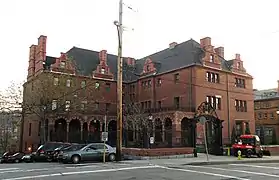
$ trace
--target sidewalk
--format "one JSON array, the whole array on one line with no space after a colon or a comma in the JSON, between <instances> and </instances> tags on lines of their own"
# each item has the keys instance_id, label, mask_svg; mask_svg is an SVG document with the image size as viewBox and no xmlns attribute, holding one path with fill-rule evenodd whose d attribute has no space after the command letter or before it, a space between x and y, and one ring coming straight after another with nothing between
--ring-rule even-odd
<instances>
[{"instance_id":1,"label":"sidewalk","mask_svg":"<svg viewBox=\"0 0 279 180\"><path fill-rule=\"evenodd\" d=\"M145 164L155 164L168 166L169 165L208 165L229 164L234 163L232 164L245 163L279 163L279 156L265 156L262 158L256 158L258 157L252 158L243 158L240 160L237 159L237 157L229 156L217 156L209 155L209 160L208 162L205 154L198 154L198 158L194 158L192 155L187 157L173 159L175 158L161 159L154 159L136 160L132 160L122 161L125 162L140 164L144 163Z\"/></svg>"}]
</instances>

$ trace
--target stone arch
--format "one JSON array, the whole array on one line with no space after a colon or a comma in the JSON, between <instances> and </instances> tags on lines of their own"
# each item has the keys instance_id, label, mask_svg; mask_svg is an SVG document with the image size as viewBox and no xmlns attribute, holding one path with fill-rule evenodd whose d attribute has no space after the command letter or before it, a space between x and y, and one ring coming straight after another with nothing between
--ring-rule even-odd
<instances>
[{"instance_id":1,"label":"stone arch","mask_svg":"<svg viewBox=\"0 0 279 180\"><path fill-rule=\"evenodd\" d=\"M76 143L80 143L81 139L81 124L80 120L76 119L72 119L69 124L69 142Z\"/></svg>"},{"instance_id":2,"label":"stone arch","mask_svg":"<svg viewBox=\"0 0 279 180\"><path fill-rule=\"evenodd\" d=\"M173 131L172 125L172 121L171 119L167 117L165 120L164 124L165 130L165 140L167 144L168 147L171 147L172 145L172 129Z\"/></svg>"},{"instance_id":3,"label":"stone arch","mask_svg":"<svg viewBox=\"0 0 279 180\"><path fill-rule=\"evenodd\" d=\"M155 130L155 142L162 142L163 127L161 119L157 118L157 120L156 118L154 122Z\"/></svg>"},{"instance_id":4,"label":"stone arch","mask_svg":"<svg viewBox=\"0 0 279 180\"><path fill-rule=\"evenodd\" d=\"M90 143L95 142L100 142L100 121L95 119L93 121L92 119L89 123L89 133L88 140Z\"/></svg>"},{"instance_id":5,"label":"stone arch","mask_svg":"<svg viewBox=\"0 0 279 180\"><path fill-rule=\"evenodd\" d=\"M192 126L191 122L192 123L191 119L189 119L186 117L184 117L181 121L181 145L185 147L192 147L193 143L192 140L193 142Z\"/></svg>"},{"instance_id":6,"label":"stone arch","mask_svg":"<svg viewBox=\"0 0 279 180\"><path fill-rule=\"evenodd\" d=\"M60 119L55 120L54 130L53 137L54 135L53 139L56 141L65 142L67 141L67 124L66 119L62 118L58 118Z\"/></svg>"},{"instance_id":7,"label":"stone arch","mask_svg":"<svg viewBox=\"0 0 279 180\"><path fill-rule=\"evenodd\" d=\"M117 124L116 120L110 120L110 122L108 124L108 144L110 144L112 146L116 146L117 132Z\"/></svg>"}]
</instances>

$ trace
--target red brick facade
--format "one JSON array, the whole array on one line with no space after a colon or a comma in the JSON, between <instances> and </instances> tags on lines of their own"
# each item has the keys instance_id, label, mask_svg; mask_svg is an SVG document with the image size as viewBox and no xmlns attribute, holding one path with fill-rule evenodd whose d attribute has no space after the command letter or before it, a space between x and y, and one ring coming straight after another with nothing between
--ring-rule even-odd
<instances>
[{"instance_id":1,"label":"red brick facade","mask_svg":"<svg viewBox=\"0 0 279 180\"><path fill-rule=\"evenodd\" d=\"M160 120L162 131L160 141L162 144L171 142L172 146L179 146L185 138L181 129L181 124L183 119L192 119L198 106L204 101L208 101L218 109L216 111L219 119L224 120L223 125L223 142L227 144L235 128L236 123L241 123L241 133L245 133L245 125L249 125L252 135L255 131L253 98L252 77L246 72L239 54L237 54L234 60L227 61L223 59L224 55L224 47L214 48L211 43L211 39L207 37L201 40L198 48L202 50L204 55L200 60L202 64L191 64L183 65L177 68L161 71L158 70L165 64L154 60L152 56L139 60L135 60L131 58L123 58L129 67L135 69L138 62L143 61L141 71L136 73L138 78L124 81L124 99L140 104L143 108L150 109L153 120ZM70 124L72 119L77 119L80 123L80 130L72 130L72 132L78 131L81 140L85 136L84 132L91 132L90 123L98 121L98 135L100 135L104 120L104 112L108 103L110 104L109 110L108 123L116 119L116 77L114 67L110 66L112 60L106 60L110 57L104 49L99 54L99 64L92 71L92 76L78 75L78 65L74 64L68 54L61 54L61 58L55 58L55 62L48 71L42 69L39 61L48 59L45 54L45 48L46 36L40 36L44 38L40 41L38 45L32 45L30 49L30 58L28 80L25 86L25 98L32 95L31 87L35 81L41 82L41 75L46 73L51 74L52 78L56 78L63 79L64 84L70 78L73 85L67 89L63 89L58 92L62 94L81 86L83 79L87 84L95 84L97 81L101 88L88 88L84 91L78 91L74 94L78 98L79 110L74 111L54 113L48 113L45 118L48 119L48 132L47 139L51 141L50 134L59 133L53 130L57 120L63 117L66 121L67 127L66 131L71 132ZM35 113L29 112L25 117L24 122L23 143L27 146L39 144L41 139L38 132L41 119ZM197 143L202 143L202 134L201 125L197 126ZM82 100L87 100L87 111L82 111L79 109ZM172 43L169 50L175 51L180 45L176 43ZM97 101L100 107L94 112L89 107L95 106ZM71 100L71 104L73 101L73 93L67 98L62 100ZM106 92L106 86L109 83L110 92ZM67 132L64 139L69 141L69 136ZM61 62L65 62L66 67L61 68ZM56 88L51 82L49 89ZM167 124L170 120L171 125L167 131ZM31 134L27 132L30 130L30 122L32 127ZM137 137L134 131L133 138ZM39 55L34 57L34 52ZM77 63L79 60L74 57ZM229 70L224 70L224 66ZM156 136L156 131L152 134ZM59 137L64 137L61 133ZM57 71L62 72L66 73L57 73ZM171 57L168 61L172 61ZM128 77L128 73L124 72Z\"/></svg>"}]
</instances>

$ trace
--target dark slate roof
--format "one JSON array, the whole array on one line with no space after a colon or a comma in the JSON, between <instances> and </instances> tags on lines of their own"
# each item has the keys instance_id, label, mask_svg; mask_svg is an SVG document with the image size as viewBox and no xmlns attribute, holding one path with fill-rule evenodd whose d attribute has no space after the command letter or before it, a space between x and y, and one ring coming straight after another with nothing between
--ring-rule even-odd
<instances>
[{"instance_id":1,"label":"dark slate roof","mask_svg":"<svg viewBox=\"0 0 279 180\"><path fill-rule=\"evenodd\" d=\"M254 100L266 100L270 99L277 98L279 97L279 95L277 91L277 88L272 88L274 89L257 90L254 91Z\"/></svg>"},{"instance_id":2,"label":"dark slate roof","mask_svg":"<svg viewBox=\"0 0 279 180\"><path fill-rule=\"evenodd\" d=\"M161 51L137 60L136 61L135 66L128 66L125 60L123 62L123 81L133 81L139 78L139 76L142 72L145 61L149 57L155 65L157 70L157 74L163 73L177 69L193 65L202 65L202 58L204 54L204 50L201 48L199 43L192 39L188 40L188 41L178 44L172 49L168 48ZM88 76L92 76L92 72L96 69L99 63L99 52L80 48L74 47L67 52L68 56L72 57L76 65L77 70L80 75ZM114 74L115 80L117 77L117 56L115 55L107 54L107 62L111 72ZM222 63L222 69L228 71L230 70L231 62L219 57Z\"/></svg>"}]
</instances>

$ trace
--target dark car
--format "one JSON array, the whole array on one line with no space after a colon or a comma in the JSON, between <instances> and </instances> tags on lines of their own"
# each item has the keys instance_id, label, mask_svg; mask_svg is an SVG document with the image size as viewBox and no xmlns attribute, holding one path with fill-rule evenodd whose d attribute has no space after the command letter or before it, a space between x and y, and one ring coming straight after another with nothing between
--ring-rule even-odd
<instances>
[{"instance_id":1,"label":"dark car","mask_svg":"<svg viewBox=\"0 0 279 180\"><path fill-rule=\"evenodd\" d=\"M37 150L32 156L32 158L33 160L38 162L39 161L47 161L51 162L53 159L54 151L55 149L65 145L65 144L69 144L70 143L54 142L49 142L45 143L46 144L40 146Z\"/></svg>"},{"instance_id":2,"label":"dark car","mask_svg":"<svg viewBox=\"0 0 279 180\"><path fill-rule=\"evenodd\" d=\"M20 152L7 152L3 154L1 161L1 163L18 163L22 161L22 157L24 156L24 153Z\"/></svg>"},{"instance_id":3,"label":"dark car","mask_svg":"<svg viewBox=\"0 0 279 180\"><path fill-rule=\"evenodd\" d=\"M79 145L74 143L72 144L64 144L54 150L53 155L53 161L57 161L58 159L58 155L59 157L60 152L66 150L72 146L77 145Z\"/></svg>"}]
</instances>

